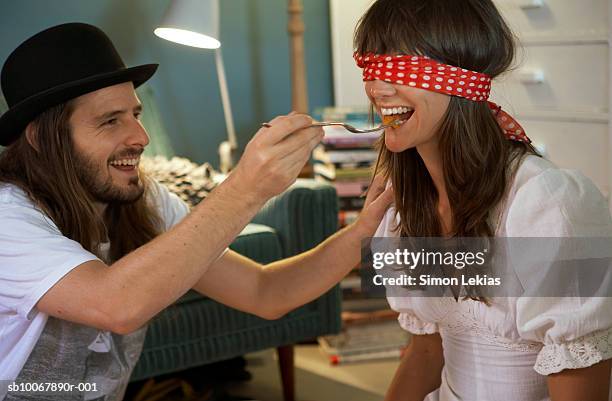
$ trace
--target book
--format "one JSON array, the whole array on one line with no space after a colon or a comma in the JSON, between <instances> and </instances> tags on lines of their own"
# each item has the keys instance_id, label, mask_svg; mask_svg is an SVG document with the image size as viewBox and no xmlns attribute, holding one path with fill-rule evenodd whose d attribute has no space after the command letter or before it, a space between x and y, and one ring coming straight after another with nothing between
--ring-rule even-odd
<instances>
[{"instance_id":1,"label":"book","mask_svg":"<svg viewBox=\"0 0 612 401\"><path fill-rule=\"evenodd\" d=\"M364 298L363 294L359 291L353 291L350 296L346 296L346 294L343 290L342 311L375 311L390 307L389 306L387 300L384 298Z\"/></svg>"},{"instance_id":2,"label":"book","mask_svg":"<svg viewBox=\"0 0 612 401\"><path fill-rule=\"evenodd\" d=\"M335 180L348 179L367 178L371 177L372 171L371 166L361 167L337 167L333 164L314 163L313 168L315 174L331 181Z\"/></svg>"},{"instance_id":3,"label":"book","mask_svg":"<svg viewBox=\"0 0 612 401\"><path fill-rule=\"evenodd\" d=\"M361 278L359 275L355 274L350 274L340 281L340 288L343 290L359 290L361 287Z\"/></svg>"},{"instance_id":4,"label":"book","mask_svg":"<svg viewBox=\"0 0 612 401\"><path fill-rule=\"evenodd\" d=\"M351 106L339 107L331 106L329 107L322 107L316 108L313 112L313 117L318 120L325 121L362 121L367 122L370 117L369 106ZM375 114L375 122L380 121L379 117Z\"/></svg>"},{"instance_id":5,"label":"book","mask_svg":"<svg viewBox=\"0 0 612 401\"><path fill-rule=\"evenodd\" d=\"M313 160L317 162L336 164L359 163L365 163L369 165L375 161L377 157L377 152L372 149L356 149L336 150L338 149L327 150L324 146L320 145L313 150Z\"/></svg>"},{"instance_id":6,"label":"book","mask_svg":"<svg viewBox=\"0 0 612 401\"><path fill-rule=\"evenodd\" d=\"M358 178L360 179L350 180L335 181L330 183L336 188L337 196L342 197L359 197L364 196L370 184L370 178Z\"/></svg>"},{"instance_id":7,"label":"book","mask_svg":"<svg viewBox=\"0 0 612 401\"><path fill-rule=\"evenodd\" d=\"M330 362L335 364L360 361L369 359L390 358L397 358L401 354L401 350L408 344L410 337L409 333L402 329L395 319L366 324L352 325L346 326L340 334L323 336L318 339L321 350L330 357Z\"/></svg>"},{"instance_id":8,"label":"book","mask_svg":"<svg viewBox=\"0 0 612 401\"><path fill-rule=\"evenodd\" d=\"M329 355L330 363L333 365L377 360L384 359L394 359L401 358L404 352L404 348L399 348L397 349L391 349L387 350L366 352L358 354L350 355Z\"/></svg>"},{"instance_id":9,"label":"book","mask_svg":"<svg viewBox=\"0 0 612 401\"><path fill-rule=\"evenodd\" d=\"M343 227L351 224L356 221L359 215L360 211L358 210L339 210L338 219L339 227Z\"/></svg>"},{"instance_id":10,"label":"book","mask_svg":"<svg viewBox=\"0 0 612 401\"><path fill-rule=\"evenodd\" d=\"M344 128L333 126L324 127L325 135L322 141L323 144L332 146L341 147L368 148L372 149L374 145L380 137L382 131L378 131L369 133L355 134L349 132ZM370 128L368 125L356 124L358 128Z\"/></svg>"},{"instance_id":11,"label":"book","mask_svg":"<svg viewBox=\"0 0 612 401\"><path fill-rule=\"evenodd\" d=\"M374 145L376 141L369 140L365 139L351 138L323 138L322 142L326 149L353 149L351 150L360 149L373 149Z\"/></svg>"},{"instance_id":12,"label":"book","mask_svg":"<svg viewBox=\"0 0 612 401\"><path fill-rule=\"evenodd\" d=\"M339 209L341 210L350 211L361 210L365 203L365 197L339 197L338 200Z\"/></svg>"}]
</instances>

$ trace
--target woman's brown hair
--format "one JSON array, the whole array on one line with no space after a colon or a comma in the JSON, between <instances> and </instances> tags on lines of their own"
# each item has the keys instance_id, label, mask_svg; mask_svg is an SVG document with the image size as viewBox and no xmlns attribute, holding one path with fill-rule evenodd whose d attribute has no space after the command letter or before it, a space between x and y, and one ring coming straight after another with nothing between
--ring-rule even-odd
<instances>
[{"instance_id":1,"label":"woman's brown hair","mask_svg":"<svg viewBox=\"0 0 612 401\"><path fill-rule=\"evenodd\" d=\"M357 52L362 53L425 55L442 63L484 73L494 78L508 70L513 62L515 47L514 36L490 0L377 0L361 19L356 29L354 43ZM495 208L502 200L518 160L527 154L538 154L531 145L506 140L486 102L476 102L452 96L448 108L439 125L439 146L443 162L444 179L452 213L452 235L458 237L491 236L495 233L491 220ZM443 236L442 225L437 212L438 193L421 157L414 147L395 154L384 147L384 136L378 144L379 156L376 166L393 184L395 195L395 205L401 219L399 228L401 236Z\"/></svg>"},{"instance_id":2,"label":"woman's brown hair","mask_svg":"<svg viewBox=\"0 0 612 401\"><path fill-rule=\"evenodd\" d=\"M0 183L9 183L17 186L23 190L37 207L53 221L63 235L81 244L83 248L101 257L99 245L109 240L111 245L109 254L105 261L111 263L157 236L161 230L161 222L158 214L147 197L147 179L141 174L145 187L144 195L133 203L109 202L103 217L98 213L94 205L94 199L81 181L77 172L77 159L71 138L69 119L73 109L71 101L51 108L39 115L33 122L35 133L35 147L28 139L25 133L0 154Z\"/></svg>"}]
</instances>

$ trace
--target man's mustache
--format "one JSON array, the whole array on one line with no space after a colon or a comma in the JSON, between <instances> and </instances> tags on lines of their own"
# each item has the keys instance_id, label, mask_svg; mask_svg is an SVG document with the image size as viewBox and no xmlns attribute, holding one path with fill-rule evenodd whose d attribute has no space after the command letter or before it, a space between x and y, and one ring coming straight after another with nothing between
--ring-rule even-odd
<instances>
[{"instance_id":1,"label":"man's mustache","mask_svg":"<svg viewBox=\"0 0 612 401\"><path fill-rule=\"evenodd\" d=\"M114 155L109 158L109 162L115 160L125 158L134 158L138 157L144 152L144 148L129 148L124 150L123 150Z\"/></svg>"}]
</instances>

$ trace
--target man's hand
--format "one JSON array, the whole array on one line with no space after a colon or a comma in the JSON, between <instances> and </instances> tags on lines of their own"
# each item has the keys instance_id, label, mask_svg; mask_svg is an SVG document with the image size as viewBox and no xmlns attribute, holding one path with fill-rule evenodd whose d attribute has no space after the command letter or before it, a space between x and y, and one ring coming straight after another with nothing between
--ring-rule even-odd
<instances>
[{"instance_id":1,"label":"man's hand","mask_svg":"<svg viewBox=\"0 0 612 401\"><path fill-rule=\"evenodd\" d=\"M312 119L306 115L293 113L289 115L277 117L270 122L271 127L265 127L260 129L247 145L243 155L232 175L239 184L243 193L256 196L260 200L265 201L273 196L278 195L294 182L302 168L308 160L313 149L323 139L323 131L320 127L312 128L305 128L312 124Z\"/></svg>"},{"instance_id":2,"label":"man's hand","mask_svg":"<svg viewBox=\"0 0 612 401\"><path fill-rule=\"evenodd\" d=\"M361 232L363 238L372 236L378 227L387 209L394 199L394 194L392 186L386 189L385 190L386 182L383 175L379 175L375 177L368 191L365 203L362 211L358 219L355 224L357 229Z\"/></svg>"}]
</instances>

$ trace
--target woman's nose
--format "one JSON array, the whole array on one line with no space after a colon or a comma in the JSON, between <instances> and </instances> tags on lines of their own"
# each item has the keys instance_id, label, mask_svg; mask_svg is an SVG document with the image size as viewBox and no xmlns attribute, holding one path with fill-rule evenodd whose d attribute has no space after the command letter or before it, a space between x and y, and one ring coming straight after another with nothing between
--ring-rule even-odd
<instances>
[{"instance_id":1,"label":"woman's nose","mask_svg":"<svg viewBox=\"0 0 612 401\"><path fill-rule=\"evenodd\" d=\"M369 95L373 98L379 98L391 96L395 95L396 91L393 85L389 83L380 80L372 81L369 90Z\"/></svg>"}]
</instances>

